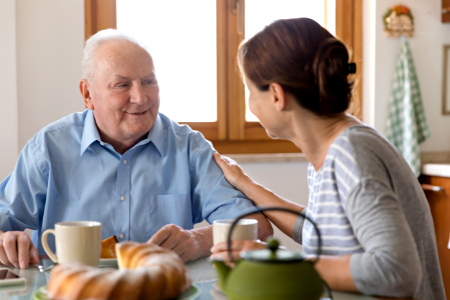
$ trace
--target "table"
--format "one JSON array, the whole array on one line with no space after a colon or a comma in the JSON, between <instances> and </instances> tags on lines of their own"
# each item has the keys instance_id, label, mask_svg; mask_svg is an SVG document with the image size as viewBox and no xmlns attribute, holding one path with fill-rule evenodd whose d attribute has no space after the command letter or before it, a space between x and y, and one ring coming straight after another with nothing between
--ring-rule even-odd
<instances>
[{"instance_id":1,"label":"table","mask_svg":"<svg viewBox=\"0 0 450 300\"><path fill-rule=\"evenodd\" d=\"M217 290L217 277L214 269L207 259L203 258L196 261L187 263L186 265L196 286L201 290L201 294L194 300L227 300L227 298L224 294ZM50 276L50 272L41 273L35 265L23 270L14 268L8 269L20 276L25 277L27 281L26 285L12 287L0 288L0 300L8 299L21 300L31 300L33 292L43 286L47 285ZM376 298L356 294L333 292L333 298L336 300L376 300ZM47 266L52 264L51 260L46 259L40 261L42 265Z\"/></svg>"}]
</instances>

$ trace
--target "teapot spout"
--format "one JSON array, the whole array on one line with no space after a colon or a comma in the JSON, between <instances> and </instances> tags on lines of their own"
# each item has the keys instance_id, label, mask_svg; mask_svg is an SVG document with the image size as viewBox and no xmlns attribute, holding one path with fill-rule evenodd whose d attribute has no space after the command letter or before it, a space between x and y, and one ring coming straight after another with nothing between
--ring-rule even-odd
<instances>
[{"instance_id":1,"label":"teapot spout","mask_svg":"<svg viewBox=\"0 0 450 300\"><path fill-rule=\"evenodd\" d=\"M215 260L211 261L215 267L218 275L219 283L220 286L223 291L227 290L225 288L229 273L231 270L231 268L226 265L224 261L218 260Z\"/></svg>"}]
</instances>

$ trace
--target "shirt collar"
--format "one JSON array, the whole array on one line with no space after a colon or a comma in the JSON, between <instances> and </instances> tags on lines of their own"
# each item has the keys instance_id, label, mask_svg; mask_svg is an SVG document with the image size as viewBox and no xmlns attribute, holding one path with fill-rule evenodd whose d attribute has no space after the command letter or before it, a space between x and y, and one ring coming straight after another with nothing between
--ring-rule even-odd
<instances>
[{"instance_id":1,"label":"shirt collar","mask_svg":"<svg viewBox=\"0 0 450 300\"><path fill-rule=\"evenodd\" d=\"M101 141L99 133L96 126L92 110L88 110L85 120L84 127L82 135L81 144L80 155L82 155L85 151L94 141Z\"/></svg>"},{"instance_id":2,"label":"shirt collar","mask_svg":"<svg viewBox=\"0 0 450 300\"><path fill-rule=\"evenodd\" d=\"M94 141L102 142L97 128L95 122L92 110L88 110L85 120L81 143L80 155L82 155L85 151ZM165 152L164 143L164 126L159 114L158 115L154 125L150 130L145 140L141 141L138 145L144 144L150 141L154 144L161 156L164 156Z\"/></svg>"},{"instance_id":3,"label":"shirt collar","mask_svg":"<svg viewBox=\"0 0 450 300\"><path fill-rule=\"evenodd\" d=\"M147 139L153 143L160 154L162 156L166 155L165 154L165 149L164 144L165 140L164 136L164 126L159 113L158 114L157 118L153 126L150 130Z\"/></svg>"}]
</instances>

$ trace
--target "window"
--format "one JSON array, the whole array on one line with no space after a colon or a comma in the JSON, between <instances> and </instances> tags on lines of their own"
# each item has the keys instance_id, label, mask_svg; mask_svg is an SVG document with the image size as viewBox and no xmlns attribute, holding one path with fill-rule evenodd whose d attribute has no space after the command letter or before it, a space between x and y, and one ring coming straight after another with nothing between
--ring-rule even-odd
<instances>
[{"instance_id":1,"label":"window","mask_svg":"<svg viewBox=\"0 0 450 300\"><path fill-rule=\"evenodd\" d=\"M125 32L142 42L148 47L153 58L160 89L161 104L159 110L177 122L217 122L217 82L216 11L216 2L209 0L196 0L195 5L190 1L177 1L117 0L117 29Z\"/></svg>"},{"instance_id":2,"label":"window","mask_svg":"<svg viewBox=\"0 0 450 300\"><path fill-rule=\"evenodd\" d=\"M300 152L298 148L289 141L273 140L268 137L264 129L247 108L244 85L237 70L236 59L238 45L244 39L252 36L265 25L278 18L308 17L314 19L342 39L351 49L354 61L358 63L357 86L355 97L356 108L360 107L361 89L360 85L362 42L362 0L327 0L319 1L297 0L200 0L195 2L180 0L165 1L111 0L85 0L85 9L86 39L97 31L107 28L117 28L129 33L146 44L155 59L155 66L161 89L161 111L176 121L187 124L193 129L201 131L205 137L213 142L215 148L221 153L275 153ZM360 118L360 109L351 111Z\"/></svg>"}]
</instances>

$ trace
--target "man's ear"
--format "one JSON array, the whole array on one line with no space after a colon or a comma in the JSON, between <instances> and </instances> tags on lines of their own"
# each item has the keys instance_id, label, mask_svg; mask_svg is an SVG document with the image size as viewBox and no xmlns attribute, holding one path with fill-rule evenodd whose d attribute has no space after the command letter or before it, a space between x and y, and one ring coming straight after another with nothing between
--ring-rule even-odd
<instances>
[{"instance_id":1,"label":"man's ear","mask_svg":"<svg viewBox=\"0 0 450 300\"><path fill-rule=\"evenodd\" d=\"M94 106L93 102L91 98L88 81L86 79L82 79L79 86L81 94L84 100L86 108L91 109L89 110L94 110Z\"/></svg>"},{"instance_id":2,"label":"man's ear","mask_svg":"<svg viewBox=\"0 0 450 300\"><path fill-rule=\"evenodd\" d=\"M271 95L271 100L276 109L279 111L285 110L287 105L286 93L281 85L277 83L270 83L269 87L269 91Z\"/></svg>"}]
</instances>

